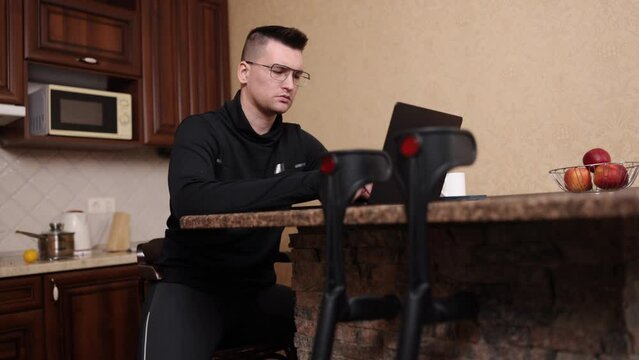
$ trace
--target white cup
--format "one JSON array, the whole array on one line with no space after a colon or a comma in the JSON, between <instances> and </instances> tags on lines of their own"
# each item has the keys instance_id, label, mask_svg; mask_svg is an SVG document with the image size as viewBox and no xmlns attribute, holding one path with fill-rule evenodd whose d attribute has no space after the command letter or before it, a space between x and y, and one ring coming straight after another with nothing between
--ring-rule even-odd
<instances>
[{"instance_id":1,"label":"white cup","mask_svg":"<svg viewBox=\"0 0 639 360\"><path fill-rule=\"evenodd\" d=\"M444 183L441 192L441 196L445 197L458 196L465 196L466 192L465 173L461 172L451 172L446 175Z\"/></svg>"}]
</instances>

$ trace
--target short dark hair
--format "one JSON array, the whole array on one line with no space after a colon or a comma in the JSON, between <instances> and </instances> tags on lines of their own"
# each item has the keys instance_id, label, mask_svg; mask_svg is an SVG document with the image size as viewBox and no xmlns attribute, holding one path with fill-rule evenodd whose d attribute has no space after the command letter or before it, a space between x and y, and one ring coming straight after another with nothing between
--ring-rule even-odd
<instances>
[{"instance_id":1,"label":"short dark hair","mask_svg":"<svg viewBox=\"0 0 639 360\"><path fill-rule=\"evenodd\" d=\"M276 40L291 48L303 51L308 40L307 36L301 31L295 28L273 25L263 26L252 29L248 34L242 51L241 60L254 60L252 59L247 59L248 56L254 57L258 47L265 45L268 40Z\"/></svg>"}]
</instances>

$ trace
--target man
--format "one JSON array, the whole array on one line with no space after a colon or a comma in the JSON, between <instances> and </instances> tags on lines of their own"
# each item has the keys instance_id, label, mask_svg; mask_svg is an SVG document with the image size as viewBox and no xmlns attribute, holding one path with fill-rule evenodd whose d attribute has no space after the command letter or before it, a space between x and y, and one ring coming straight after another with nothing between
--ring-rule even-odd
<instances>
[{"instance_id":1,"label":"man","mask_svg":"<svg viewBox=\"0 0 639 360\"><path fill-rule=\"evenodd\" d=\"M170 210L161 261L164 280L157 284L146 303L140 349L140 359L210 359L216 348L246 344L291 344L295 328L293 320L294 297L290 288L276 285L273 266L279 247L282 228L254 229L180 230L179 219L186 215L239 212L288 208L292 204L317 198L319 189L319 159L326 150L319 141L296 125L282 122L282 115L291 107L299 87L311 79L304 70L302 53L308 38L297 29L278 26L264 26L252 30L247 36L237 74L241 87L235 98L216 111L187 117L177 130L169 168Z\"/></svg>"}]
</instances>

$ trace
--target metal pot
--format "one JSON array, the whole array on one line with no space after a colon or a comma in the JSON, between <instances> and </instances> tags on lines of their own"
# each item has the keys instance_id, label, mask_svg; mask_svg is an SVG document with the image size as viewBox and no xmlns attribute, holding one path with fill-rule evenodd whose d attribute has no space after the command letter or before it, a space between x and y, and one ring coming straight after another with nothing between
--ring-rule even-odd
<instances>
[{"instance_id":1,"label":"metal pot","mask_svg":"<svg viewBox=\"0 0 639 360\"><path fill-rule=\"evenodd\" d=\"M38 248L40 260L55 260L73 257L74 253L74 233L63 231L64 224L60 223L49 223L50 230L41 234L37 234L18 230L15 231L17 233L36 238L38 239Z\"/></svg>"}]
</instances>

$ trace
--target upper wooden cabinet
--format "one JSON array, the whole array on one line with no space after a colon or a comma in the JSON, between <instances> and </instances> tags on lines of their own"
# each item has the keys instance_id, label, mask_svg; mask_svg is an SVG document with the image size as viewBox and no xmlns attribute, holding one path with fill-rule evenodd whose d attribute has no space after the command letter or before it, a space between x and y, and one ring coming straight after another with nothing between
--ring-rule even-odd
<instances>
[{"instance_id":1,"label":"upper wooden cabinet","mask_svg":"<svg viewBox=\"0 0 639 360\"><path fill-rule=\"evenodd\" d=\"M0 0L0 103L13 103L28 106L27 85L49 83L129 93L133 96L134 126L132 140L114 140L57 136L37 136L30 133L28 116L0 127L0 145L5 146L25 146L67 148L124 148L146 145L172 147L175 131L181 120L190 115L216 109L229 97L228 15L227 0Z\"/></svg>"},{"instance_id":2,"label":"upper wooden cabinet","mask_svg":"<svg viewBox=\"0 0 639 360\"><path fill-rule=\"evenodd\" d=\"M214 110L223 104L229 96L229 86L228 23L227 0L190 0L188 11L189 36L190 96L191 114Z\"/></svg>"},{"instance_id":3,"label":"upper wooden cabinet","mask_svg":"<svg viewBox=\"0 0 639 360\"><path fill-rule=\"evenodd\" d=\"M138 1L129 1L126 7L121 6L127 2L60 0L25 0L25 58L31 60L93 70L107 73L140 76L141 72L140 49L140 24L138 6Z\"/></svg>"},{"instance_id":4,"label":"upper wooden cabinet","mask_svg":"<svg viewBox=\"0 0 639 360\"><path fill-rule=\"evenodd\" d=\"M0 103L7 103L23 105L25 96L24 83L23 39L22 26L22 0L0 0Z\"/></svg>"},{"instance_id":5,"label":"upper wooden cabinet","mask_svg":"<svg viewBox=\"0 0 639 360\"><path fill-rule=\"evenodd\" d=\"M141 2L142 22L143 95L143 110L145 122L144 143L149 145L172 146L175 131L182 119L189 115L217 109L229 95L228 16L226 0L146 0Z\"/></svg>"}]
</instances>

